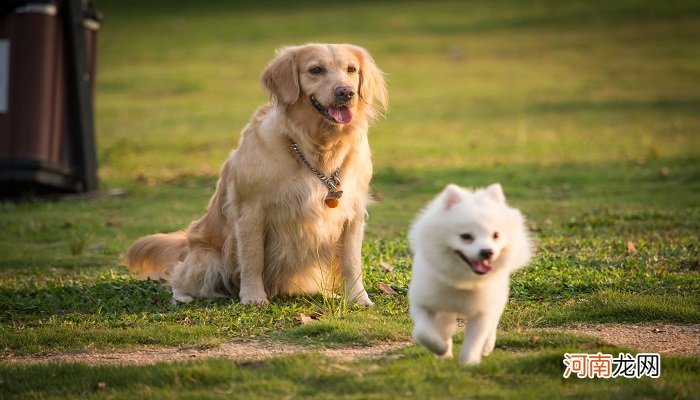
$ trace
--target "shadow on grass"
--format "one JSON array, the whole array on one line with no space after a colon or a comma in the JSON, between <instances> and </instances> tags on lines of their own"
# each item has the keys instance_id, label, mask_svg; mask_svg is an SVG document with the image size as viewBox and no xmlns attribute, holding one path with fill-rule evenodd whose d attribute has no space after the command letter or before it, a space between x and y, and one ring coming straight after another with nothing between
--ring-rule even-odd
<instances>
[{"instance_id":1,"label":"shadow on grass","mask_svg":"<svg viewBox=\"0 0 700 400\"><path fill-rule=\"evenodd\" d=\"M115 278L108 281L80 285L74 284L64 286L54 283L41 287L33 285L19 289L0 288L0 297L4 298L0 306L0 320L5 322L16 321L29 322L33 320L62 316L70 319L70 315L100 314L116 317L121 314L127 314L143 312L160 312L177 309L171 304L171 295L169 290L156 282L148 280L136 280L120 278Z\"/></svg>"},{"instance_id":2,"label":"shadow on grass","mask_svg":"<svg viewBox=\"0 0 700 400\"><path fill-rule=\"evenodd\" d=\"M599 291L577 301L552 310L547 319L553 325L570 324L579 322L584 323L641 323L650 321L676 323L700 323L700 295L696 294L674 295L656 295L608 290Z\"/></svg>"}]
</instances>

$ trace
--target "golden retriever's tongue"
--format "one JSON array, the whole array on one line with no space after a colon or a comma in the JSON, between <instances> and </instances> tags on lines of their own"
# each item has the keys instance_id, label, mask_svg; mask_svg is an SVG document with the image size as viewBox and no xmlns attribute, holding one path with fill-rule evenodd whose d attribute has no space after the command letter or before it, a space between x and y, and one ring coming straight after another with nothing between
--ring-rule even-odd
<instances>
[{"instance_id":1,"label":"golden retriever's tongue","mask_svg":"<svg viewBox=\"0 0 700 400\"><path fill-rule=\"evenodd\" d=\"M347 108L329 108L328 113L337 123L342 124L346 124L351 121L353 116L351 111Z\"/></svg>"}]
</instances>

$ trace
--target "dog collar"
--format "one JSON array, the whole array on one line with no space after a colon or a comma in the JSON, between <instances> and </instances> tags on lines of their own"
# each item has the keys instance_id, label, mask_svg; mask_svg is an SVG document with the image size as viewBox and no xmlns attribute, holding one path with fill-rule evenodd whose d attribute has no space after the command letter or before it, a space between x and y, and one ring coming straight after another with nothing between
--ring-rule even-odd
<instances>
[{"instance_id":1,"label":"dog collar","mask_svg":"<svg viewBox=\"0 0 700 400\"><path fill-rule=\"evenodd\" d=\"M326 176L322 174L307 161L300 149L297 143L290 138L288 138L291 147L299 157L303 164L326 186L329 191L323 202L330 208L335 208L338 206L340 198L342 197L343 191L338 189L341 183L339 176L342 165L336 169L336 170L331 176Z\"/></svg>"}]
</instances>

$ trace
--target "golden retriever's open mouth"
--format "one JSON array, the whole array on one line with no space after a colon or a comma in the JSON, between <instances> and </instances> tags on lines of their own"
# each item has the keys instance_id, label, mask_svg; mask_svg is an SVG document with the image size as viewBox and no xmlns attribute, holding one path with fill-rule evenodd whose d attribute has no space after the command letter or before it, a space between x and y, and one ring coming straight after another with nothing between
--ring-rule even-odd
<instances>
[{"instance_id":1,"label":"golden retriever's open mouth","mask_svg":"<svg viewBox=\"0 0 700 400\"><path fill-rule=\"evenodd\" d=\"M311 102L316 110L323 116L328 120L333 123L340 124L346 124L351 122L353 115L351 110L345 105L339 105L332 107L326 108L313 96L310 97Z\"/></svg>"}]
</instances>

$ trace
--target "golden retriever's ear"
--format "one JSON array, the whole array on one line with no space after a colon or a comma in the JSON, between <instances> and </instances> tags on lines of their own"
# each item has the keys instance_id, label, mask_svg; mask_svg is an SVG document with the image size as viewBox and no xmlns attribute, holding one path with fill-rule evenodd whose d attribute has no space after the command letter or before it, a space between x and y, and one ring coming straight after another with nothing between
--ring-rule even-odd
<instances>
[{"instance_id":1,"label":"golden retriever's ear","mask_svg":"<svg viewBox=\"0 0 700 400\"><path fill-rule=\"evenodd\" d=\"M388 95L383 73L376 65L373 59L365 49L357 46L350 46L361 61L361 65L359 69L360 78L359 91L360 99L365 102L368 107L368 112L371 119L375 118L380 107L382 112L388 110Z\"/></svg>"},{"instance_id":2,"label":"golden retriever's ear","mask_svg":"<svg viewBox=\"0 0 700 400\"><path fill-rule=\"evenodd\" d=\"M277 55L267 66L262 74L262 83L264 88L272 94L279 104L286 106L293 104L299 98L300 92L300 87L297 67L295 57L295 48L290 47L278 50Z\"/></svg>"}]
</instances>

